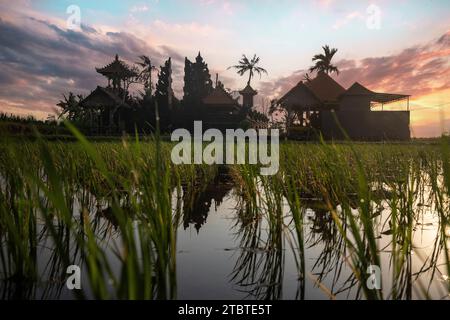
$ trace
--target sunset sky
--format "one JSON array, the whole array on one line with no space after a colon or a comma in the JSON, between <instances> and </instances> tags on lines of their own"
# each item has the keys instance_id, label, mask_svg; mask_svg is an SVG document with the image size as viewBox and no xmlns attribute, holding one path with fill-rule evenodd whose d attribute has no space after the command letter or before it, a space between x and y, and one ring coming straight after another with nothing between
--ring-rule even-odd
<instances>
[{"instance_id":1,"label":"sunset sky","mask_svg":"<svg viewBox=\"0 0 450 320\"><path fill-rule=\"evenodd\" d=\"M270 75L255 79L254 86L259 92L256 102L260 104L261 100L279 97L302 79L306 69L312 65L311 58L326 44L339 49L334 61L342 73L333 77L347 89L356 80L373 91L411 94L411 114L412 134L416 137L437 136L443 131L450 131L450 4L449 0L350 1L328 0L305 1L297 0L254 0L244 1L194 0L102 1L52 1L0 0L0 111L24 115L29 113L43 119L52 112L64 92L87 94L98 85L105 85L105 80L93 69L110 63L116 53L130 63L137 61L137 55L146 54L159 66L170 55L174 63L174 88L178 98L182 99L184 57L194 59L199 50L208 64L212 75L216 73L228 89L241 89L247 81L226 68L237 62L242 54L261 56L261 65L268 70ZM66 22L69 16L66 11L70 5L77 5L81 11L81 30L71 30ZM374 7L380 10L379 28L370 27Z\"/></svg>"}]
</instances>

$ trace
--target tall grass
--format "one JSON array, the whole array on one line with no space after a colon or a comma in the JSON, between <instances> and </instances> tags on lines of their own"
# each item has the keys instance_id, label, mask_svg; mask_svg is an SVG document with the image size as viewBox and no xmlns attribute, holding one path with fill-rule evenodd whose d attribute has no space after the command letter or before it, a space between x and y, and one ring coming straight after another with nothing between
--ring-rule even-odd
<instances>
[{"instance_id":1,"label":"tall grass","mask_svg":"<svg viewBox=\"0 0 450 320\"><path fill-rule=\"evenodd\" d=\"M343 289L334 288L344 263L352 270L352 276L344 282L345 290L357 285L357 296L361 291L366 299L410 299L414 297L429 298L430 284L436 271L442 276L448 275L449 197L449 167L448 141L444 141L442 147L425 145L389 145L340 143L336 144L322 142L314 145L302 145L287 143L281 147L281 170L277 176L269 178L261 177L247 166L234 166L234 174L243 190L242 194L250 204L257 204L260 212L266 212L266 220L271 228L277 228L278 222L272 218L283 202L287 202L286 215L292 219L282 227L286 230L294 230L295 252L300 284L307 275L304 262L305 250L305 208L311 208L311 201L319 202L324 209L315 210L316 219L327 216L329 227L329 238L325 237L326 230L321 230L323 250L314 266L323 265L323 270L312 278L332 298ZM423 258L423 264L418 271L413 270L412 255L422 256L421 250L416 250L413 240L415 232L422 224L424 208L428 209L439 216L439 231L432 254ZM373 289L367 284L372 278L368 268L374 265L382 268L381 290ZM431 270L430 283L422 283L418 276ZM331 288L326 288L323 282L331 270L333 274ZM389 252L389 263L384 263L380 257L385 252ZM444 257L445 271L439 261L440 257ZM447 288L441 292L443 297L448 295L448 281ZM265 194L272 194L268 199Z\"/></svg>"},{"instance_id":2,"label":"tall grass","mask_svg":"<svg viewBox=\"0 0 450 320\"><path fill-rule=\"evenodd\" d=\"M312 280L330 299L355 288L356 293L351 297L373 299L409 299L415 297L431 298L431 282L450 275L449 236L450 151L447 139L440 146L422 145L328 143L302 144L287 142L281 145L279 173L273 176L261 176L257 166L245 165L230 166L238 204L234 229L240 249L231 280L245 289L250 297L261 299L281 299L286 250L292 251L298 275L298 299L307 297L307 282ZM0 298L56 298L64 291L67 265L77 264L83 269L83 291L74 290L76 298L123 299L175 299L177 295L176 254L177 228L205 185L213 182L218 170L217 166L197 165L174 166L170 160L171 143L162 143L158 135L142 139L125 136L121 142L89 142L74 128L68 125L77 142L1 140L0 146ZM429 211L438 218L438 230L432 252L425 255L415 240ZM372 276L366 271L374 264L382 269L382 290L372 289L366 285ZM308 271L308 249L320 244L321 253ZM440 282L441 297L450 293L450 282ZM423 261L419 267L413 263L413 254ZM307 209L314 212L313 218L306 216ZM429 281L425 282L419 275L426 273Z\"/></svg>"},{"instance_id":3,"label":"tall grass","mask_svg":"<svg viewBox=\"0 0 450 320\"><path fill-rule=\"evenodd\" d=\"M0 203L1 275L5 298L45 298L52 290L43 289L44 294L37 296L36 286L41 282L53 286L55 278L60 293L65 284L67 266L75 264L80 266L87 281L83 281L83 290L74 292L79 298L120 299L176 299L176 231L181 210L174 200L174 194L180 194L181 185L190 185L210 178L214 168L203 166L173 166L169 160L170 145L162 145L158 136L145 142L125 137L122 143L89 143L73 126L68 126L79 141L75 143L2 141L0 157ZM52 249L44 269L39 264L38 253L46 250L42 246ZM11 291L10 284L19 289Z\"/></svg>"}]
</instances>

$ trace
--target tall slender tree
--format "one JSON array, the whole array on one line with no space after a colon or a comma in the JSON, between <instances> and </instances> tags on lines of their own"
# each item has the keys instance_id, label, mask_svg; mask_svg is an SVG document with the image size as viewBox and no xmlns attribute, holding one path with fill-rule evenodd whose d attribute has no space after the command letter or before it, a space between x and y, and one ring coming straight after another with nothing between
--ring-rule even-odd
<instances>
[{"instance_id":1,"label":"tall slender tree","mask_svg":"<svg viewBox=\"0 0 450 320\"><path fill-rule=\"evenodd\" d=\"M240 61L239 59L238 65L231 66L227 69L237 69L237 73L241 76L243 76L247 71L249 74L249 78L247 84L250 85L251 83L252 78L254 74L258 74L261 78L262 73L268 74L267 70L263 68L258 66L258 65L260 61L260 57L256 57L256 53L251 60L248 59L245 54L244 54L241 59Z\"/></svg>"},{"instance_id":2,"label":"tall slender tree","mask_svg":"<svg viewBox=\"0 0 450 320\"><path fill-rule=\"evenodd\" d=\"M313 62L315 62L315 65L310 68L309 71L312 72L316 71L319 72L323 72L329 74L333 72L335 72L339 75L339 71L337 67L331 63L331 61L336 53L337 53L338 49L334 48L331 48L327 45L326 45L322 47L324 52L323 54L316 54L312 59Z\"/></svg>"},{"instance_id":3,"label":"tall slender tree","mask_svg":"<svg viewBox=\"0 0 450 320\"><path fill-rule=\"evenodd\" d=\"M164 130L169 126L173 103L173 98L174 96L172 86L172 67L171 58L169 58L161 68L158 77L158 81L156 85L155 98L157 102L158 108L158 112L160 119L160 125L162 130Z\"/></svg>"},{"instance_id":4,"label":"tall slender tree","mask_svg":"<svg viewBox=\"0 0 450 320\"><path fill-rule=\"evenodd\" d=\"M150 97L152 96L153 85L152 84L152 72L156 71L157 69L152 63L151 59L148 56L142 55L140 56L139 57L140 61L136 62L141 68L138 77L142 82L144 85L145 94Z\"/></svg>"}]
</instances>

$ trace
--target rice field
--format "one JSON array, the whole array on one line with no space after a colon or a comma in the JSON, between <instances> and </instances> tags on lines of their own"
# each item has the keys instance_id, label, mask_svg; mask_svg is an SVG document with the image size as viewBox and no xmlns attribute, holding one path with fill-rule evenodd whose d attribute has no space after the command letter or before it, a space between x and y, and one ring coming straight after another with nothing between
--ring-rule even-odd
<instances>
[{"instance_id":1,"label":"rice field","mask_svg":"<svg viewBox=\"0 0 450 320\"><path fill-rule=\"evenodd\" d=\"M280 170L276 176L261 176L256 165L173 165L170 160L171 143L161 141L158 136L144 139L125 137L121 141L89 142L72 127L78 141L70 142L35 140L20 141L3 138L0 143L0 299L355 299L449 299L450 287L450 212L449 207L450 173L449 142L443 139L435 144L307 143L284 142L280 146ZM81 266L82 290L69 290L66 285L68 265ZM371 277L374 266L380 269L380 279Z\"/></svg>"}]
</instances>

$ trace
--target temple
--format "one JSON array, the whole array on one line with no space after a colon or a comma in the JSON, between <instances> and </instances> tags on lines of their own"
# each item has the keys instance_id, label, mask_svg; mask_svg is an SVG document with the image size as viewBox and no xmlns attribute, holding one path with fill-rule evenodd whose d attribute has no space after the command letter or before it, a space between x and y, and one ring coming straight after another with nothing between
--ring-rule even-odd
<instances>
[{"instance_id":1,"label":"temple","mask_svg":"<svg viewBox=\"0 0 450 320\"><path fill-rule=\"evenodd\" d=\"M225 89L223 85L219 80L210 94L203 99L203 110L199 120L202 120L204 129L215 128L223 131L227 129L238 129L244 120L251 121L248 117L248 113L253 107L253 97L258 93L248 85L239 93L242 95L243 101L242 105L239 103L238 98L233 98Z\"/></svg>"},{"instance_id":2,"label":"temple","mask_svg":"<svg viewBox=\"0 0 450 320\"><path fill-rule=\"evenodd\" d=\"M138 74L134 71L116 55L115 60L106 66L101 68L96 68L96 71L104 76L108 79L108 83L107 87L103 87L99 86L79 103L89 114L90 123L89 126L91 133L102 133L111 134L120 133L124 130L127 123L132 112L132 108L129 104L127 82Z\"/></svg>"},{"instance_id":3,"label":"temple","mask_svg":"<svg viewBox=\"0 0 450 320\"><path fill-rule=\"evenodd\" d=\"M242 90L238 92L243 96L243 107L249 109L247 110L251 110L253 107L253 101L255 94L256 96L258 92L251 87L250 84L246 84L248 85Z\"/></svg>"},{"instance_id":4,"label":"temple","mask_svg":"<svg viewBox=\"0 0 450 320\"><path fill-rule=\"evenodd\" d=\"M203 111L201 115L201 119L203 122L203 129L215 128L222 130L234 128L244 119L245 115L243 114L241 105L225 90L222 83L218 82L216 86L208 96L203 99Z\"/></svg>"},{"instance_id":5,"label":"temple","mask_svg":"<svg viewBox=\"0 0 450 320\"><path fill-rule=\"evenodd\" d=\"M373 92L356 82L347 90L325 73L319 72L316 78L308 81L299 83L278 100L278 104L295 111L297 115L296 126L313 129L322 134L325 139L343 139L346 135L352 140L410 140L410 128L409 95ZM407 110L399 111L388 111L383 109L383 105L402 100L407 100ZM374 110L377 105L381 105L381 111Z\"/></svg>"}]
</instances>

